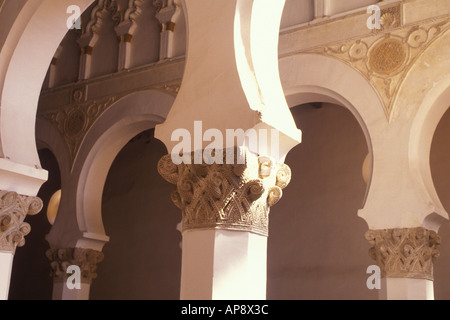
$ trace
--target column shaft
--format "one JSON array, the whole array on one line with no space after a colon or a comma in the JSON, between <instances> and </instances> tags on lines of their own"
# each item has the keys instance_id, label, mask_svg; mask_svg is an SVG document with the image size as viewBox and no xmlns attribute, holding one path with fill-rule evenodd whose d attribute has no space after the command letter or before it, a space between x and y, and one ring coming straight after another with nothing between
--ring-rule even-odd
<instances>
[{"instance_id":1,"label":"column shaft","mask_svg":"<svg viewBox=\"0 0 450 320\"><path fill-rule=\"evenodd\" d=\"M182 220L181 227L183 235L182 253L181 299L207 299L258 300L266 298L266 268L268 227L270 207L276 204L282 196L282 190L288 185L291 175L289 167L281 163L277 163L265 156L259 157L247 151L245 153L245 164L228 164L224 160L222 164L173 164L170 155L163 157L158 164L158 171L167 181L177 185L172 194L172 200L182 211ZM193 160L194 154L184 158ZM227 152L222 152L224 159L227 157Z\"/></svg>"},{"instance_id":2,"label":"column shaft","mask_svg":"<svg viewBox=\"0 0 450 320\"><path fill-rule=\"evenodd\" d=\"M0 266L1 270L0 283L0 299L5 300L8 298L13 260L16 248L24 246L25 242L25 237L31 230L31 226L24 221L27 215L34 215L41 211L43 204L40 198L30 196L20 195L15 192L11 192L0 190Z\"/></svg>"},{"instance_id":3,"label":"column shaft","mask_svg":"<svg viewBox=\"0 0 450 320\"><path fill-rule=\"evenodd\" d=\"M248 232L241 232L222 230L196 230L186 232L183 236L183 249L180 299L185 300L189 299L210 300L262 300L266 298L266 275L267 237Z\"/></svg>"}]
</instances>

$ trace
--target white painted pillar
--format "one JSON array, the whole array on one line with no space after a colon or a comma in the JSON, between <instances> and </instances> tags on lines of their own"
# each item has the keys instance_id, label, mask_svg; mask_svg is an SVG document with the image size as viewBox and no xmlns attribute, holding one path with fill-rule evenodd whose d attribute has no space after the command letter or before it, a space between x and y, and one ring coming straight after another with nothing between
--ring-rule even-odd
<instances>
[{"instance_id":1,"label":"white painted pillar","mask_svg":"<svg viewBox=\"0 0 450 320\"><path fill-rule=\"evenodd\" d=\"M9 292L11 274L14 254L17 247L25 246L25 237L31 230L30 225L23 221L27 215L34 215L41 211L43 205L41 200L36 197L20 195L14 192L0 190L0 227L1 225L0 235L0 300L7 300Z\"/></svg>"},{"instance_id":2,"label":"white painted pillar","mask_svg":"<svg viewBox=\"0 0 450 320\"><path fill-rule=\"evenodd\" d=\"M179 4L172 0L168 0L166 4L160 3L161 7L157 7L157 11L155 16L160 23L161 32L160 35L160 60L163 60L174 57L173 51L174 43L174 31L176 26L176 22L181 14L181 8Z\"/></svg>"},{"instance_id":3,"label":"white painted pillar","mask_svg":"<svg viewBox=\"0 0 450 320\"><path fill-rule=\"evenodd\" d=\"M158 163L158 171L166 180L176 186L171 199L182 212L183 253L182 262L181 299L266 299L266 263L269 210L282 197L282 189L288 185L290 178L290 169L283 164L286 154L301 141L301 132L297 128L286 101L280 80L278 66L278 42L281 17L285 1L281 0L181 0L187 22L188 36L186 67L182 85L165 123L157 126L154 135L164 143L170 152ZM175 165L171 158L172 153L177 157L182 153L184 159L188 159L205 150L215 149L213 163L199 165L186 163ZM227 159L217 159L234 148L246 152L246 164L227 163ZM176 131L182 131L192 138L187 149L177 150L178 142L171 138ZM171 15L163 16L160 10L158 19L163 23ZM258 139L254 144L246 145L246 140ZM208 138L208 134L214 134L214 139ZM212 140L215 144L214 148L209 145Z\"/></svg>"},{"instance_id":4,"label":"white painted pillar","mask_svg":"<svg viewBox=\"0 0 450 320\"><path fill-rule=\"evenodd\" d=\"M118 66L118 70L121 71L125 69L129 69L131 64L131 44L133 36L134 29L135 25L133 21L126 21L116 26L115 30L119 40L119 47Z\"/></svg>"},{"instance_id":5,"label":"white painted pillar","mask_svg":"<svg viewBox=\"0 0 450 320\"><path fill-rule=\"evenodd\" d=\"M90 78L91 74L91 64L93 47L96 41L96 37L95 39L93 34L83 34L78 41L78 43L81 49L80 61L79 72L79 80L85 80Z\"/></svg>"},{"instance_id":6,"label":"white painted pillar","mask_svg":"<svg viewBox=\"0 0 450 320\"><path fill-rule=\"evenodd\" d=\"M276 204L282 196L282 190L289 184L291 175L289 167L281 163L276 163L268 157L254 155L247 151L245 164L238 165L218 164L206 165L172 164L171 155L163 156L158 165L158 171L166 180L177 186L172 195L172 200L182 211L182 221L181 225L183 237L182 251L181 300L262 300L266 298L266 269L268 228L270 207Z\"/></svg>"},{"instance_id":7,"label":"white painted pillar","mask_svg":"<svg viewBox=\"0 0 450 320\"><path fill-rule=\"evenodd\" d=\"M434 290L433 281L424 279L402 278L383 278L382 285L379 294L380 300L434 300Z\"/></svg>"},{"instance_id":8,"label":"white painted pillar","mask_svg":"<svg viewBox=\"0 0 450 320\"><path fill-rule=\"evenodd\" d=\"M248 232L221 230L200 230L184 232L183 239L182 269L181 278L181 288L180 299L185 300L264 300L266 296L266 271L267 249L267 237Z\"/></svg>"},{"instance_id":9,"label":"white painted pillar","mask_svg":"<svg viewBox=\"0 0 450 320\"><path fill-rule=\"evenodd\" d=\"M11 273L14 255L12 252L0 252L0 271L1 269L0 276L0 300L6 300L8 299L10 283Z\"/></svg>"}]
</instances>

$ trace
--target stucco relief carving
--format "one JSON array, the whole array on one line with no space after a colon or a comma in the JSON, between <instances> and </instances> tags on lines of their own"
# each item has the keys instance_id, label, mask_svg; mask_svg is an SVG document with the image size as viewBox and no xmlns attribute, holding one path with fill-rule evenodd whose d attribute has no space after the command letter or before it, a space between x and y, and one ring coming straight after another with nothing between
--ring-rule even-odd
<instances>
[{"instance_id":1,"label":"stucco relief carving","mask_svg":"<svg viewBox=\"0 0 450 320\"><path fill-rule=\"evenodd\" d=\"M401 9L400 5L394 5L396 6L382 8L381 11L381 29L379 30L375 28L372 32L377 33L385 31L396 28L401 27L402 23Z\"/></svg>"},{"instance_id":2,"label":"stucco relief carving","mask_svg":"<svg viewBox=\"0 0 450 320\"><path fill-rule=\"evenodd\" d=\"M327 55L338 59L350 65L361 73L375 88L383 101L387 118L391 121L394 102L401 85L407 74L419 56L436 40L450 29L450 21L448 16L424 22L420 25L401 27L401 18L400 13L396 13L397 9L391 8L389 12L384 13L382 17L382 29L375 32L371 35L357 40L351 40L312 49L305 52Z\"/></svg>"},{"instance_id":3,"label":"stucco relief carving","mask_svg":"<svg viewBox=\"0 0 450 320\"><path fill-rule=\"evenodd\" d=\"M37 197L35 197L20 195L15 192L11 192L0 190L0 251L15 253L16 247L22 247L25 243L25 236L30 233L31 229L30 225L24 221L27 215L34 215L40 212L43 206L42 200Z\"/></svg>"},{"instance_id":4,"label":"stucco relief carving","mask_svg":"<svg viewBox=\"0 0 450 320\"><path fill-rule=\"evenodd\" d=\"M107 108L117 101L118 97L111 97L100 101L84 102L80 101L61 110L44 114L41 116L50 121L58 130L62 134L69 149L72 165L84 136L95 121Z\"/></svg>"},{"instance_id":5,"label":"stucco relief carving","mask_svg":"<svg viewBox=\"0 0 450 320\"><path fill-rule=\"evenodd\" d=\"M184 164L176 165L172 162L170 154L165 156L158 162L158 171L165 180L177 186L172 193L171 198L175 205L182 210L182 230L201 229L218 229L247 231L266 236L268 235L268 228L270 207L276 204L282 196L282 190L289 184L291 177L291 171L287 165L274 163L269 157L258 157L246 151L245 164Z\"/></svg>"},{"instance_id":6,"label":"stucco relief carving","mask_svg":"<svg viewBox=\"0 0 450 320\"><path fill-rule=\"evenodd\" d=\"M85 135L99 117L105 111L116 102L127 95L144 90L158 90L176 97L180 88L180 81L158 84L151 86L128 92L124 92L119 95L106 98L99 100L91 100L87 99L86 94L87 88L83 88L77 87L72 91L72 95L70 99L71 104L58 110L48 112L37 115L49 121L56 127L63 137L69 149L72 166Z\"/></svg>"},{"instance_id":7,"label":"stucco relief carving","mask_svg":"<svg viewBox=\"0 0 450 320\"><path fill-rule=\"evenodd\" d=\"M142 88L128 92L124 92L119 95L109 97L99 100L91 100L87 99L86 94L87 89L78 87L73 90L70 100L71 104L58 110L46 112L37 115L51 122L57 129L64 138L69 150L71 158L71 164L72 166L84 137L95 121L99 118L101 114L116 102L127 95L143 90L158 90L174 96L176 96L180 88L180 81L158 84Z\"/></svg>"},{"instance_id":8,"label":"stucco relief carving","mask_svg":"<svg viewBox=\"0 0 450 320\"><path fill-rule=\"evenodd\" d=\"M91 284L93 279L97 278L97 264L103 261L104 255L103 253L95 250L82 248L65 248L61 249L51 249L47 250L46 255L50 261L52 271L50 275L55 282L64 282L71 275L67 273L67 268L72 265L80 267L81 273L81 282L84 283Z\"/></svg>"},{"instance_id":9,"label":"stucco relief carving","mask_svg":"<svg viewBox=\"0 0 450 320\"><path fill-rule=\"evenodd\" d=\"M394 229L380 230L370 230L365 235L366 238L373 247L369 251L369 255L375 260L382 271L383 277L398 278L412 278L433 280L433 262L440 256L437 248L441 241L439 236L433 231L419 227L417 228Z\"/></svg>"}]
</instances>

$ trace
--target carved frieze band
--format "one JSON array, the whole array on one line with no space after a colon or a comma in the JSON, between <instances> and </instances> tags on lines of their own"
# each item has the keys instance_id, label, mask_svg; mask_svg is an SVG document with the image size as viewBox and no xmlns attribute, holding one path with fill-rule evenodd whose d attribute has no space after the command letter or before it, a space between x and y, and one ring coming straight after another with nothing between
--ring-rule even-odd
<instances>
[{"instance_id":1,"label":"carved frieze band","mask_svg":"<svg viewBox=\"0 0 450 320\"><path fill-rule=\"evenodd\" d=\"M384 104L386 116L390 121L393 116L393 109L396 97L401 85L407 74L417 59L435 40L439 38L450 29L450 20L448 15L443 17L423 22L419 25L401 26L401 7L398 5L387 9L382 12L382 28L374 31L371 35L355 40L350 40L318 47L304 52L326 55L334 57L348 64L360 72L372 85L378 92Z\"/></svg>"},{"instance_id":2,"label":"carved frieze band","mask_svg":"<svg viewBox=\"0 0 450 320\"><path fill-rule=\"evenodd\" d=\"M105 98L100 100L86 101L86 88L78 88L72 91L71 104L65 107L54 111L38 114L38 116L51 122L57 129L64 138L69 150L71 158L71 165L73 163L84 137L95 121L99 118L101 114L119 100L132 92L121 93L122 94ZM177 83L160 84L144 89L152 89L162 91L176 97L181 84Z\"/></svg>"},{"instance_id":3,"label":"carved frieze band","mask_svg":"<svg viewBox=\"0 0 450 320\"><path fill-rule=\"evenodd\" d=\"M93 279L97 278L97 264L102 261L104 257L103 253L95 250L82 248L65 248L61 249L51 249L47 250L46 254L51 263L51 276L55 282L64 282L72 274L67 272L67 268L72 265L80 267L81 273L81 282L84 283L91 284Z\"/></svg>"},{"instance_id":4,"label":"carved frieze band","mask_svg":"<svg viewBox=\"0 0 450 320\"><path fill-rule=\"evenodd\" d=\"M416 228L395 229L379 230L370 230L365 235L366 238L373 247L369 251L370 256L376 261L381 270L384 277L393 278L412 278L433 280L433 263L439 256L439 252L437 248L440 243L440 237L433 231L432 231L420 227Z\"/></svg>"},{"instance_id":5,"label":"carved frieze band","mask_svg":"<svg viewBox=\"0 0 450 320\"><path fill-rule=\"evenodd\" d=\"M25 236L30 233L31 229L30 225L24 221L27 215L34 215L38 213L42 210L43 204L41 198L36 197L20 195L15 192L11 192L0 190L0 251L15 253L16 247L22 247L25 243Z\"/></svg>"},{"instance_id":6,"label":"carved frieze band","mask_svg":"<svg viewBox=\"0 0 450 320\"><path fill-rule=\"evenodd\" d=\"M171 198L175 205L182 210L182 231L194 229L217 229L247 231L268 237L269 209L282 198L282 190L289 184L291 177L291 172L288 166L284 164L277 164L268 157L258 157L246 151L244 164L184 164L176 165L172 162L170 154L165 156L158 162L158 171L163 178L177 187L172 193Z\"/></svg>"}]
</instances>

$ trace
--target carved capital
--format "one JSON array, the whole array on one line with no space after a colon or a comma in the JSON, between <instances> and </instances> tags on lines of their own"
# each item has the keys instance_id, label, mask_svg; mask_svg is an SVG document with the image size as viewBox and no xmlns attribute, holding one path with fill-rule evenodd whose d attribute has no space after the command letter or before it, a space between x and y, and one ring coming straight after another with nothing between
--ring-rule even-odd
<instances>
[{"instance_id":1,"label":"carved capital","mask_svg":"<svg viewBox=\"0 0 450 320\"><path fill-rule=\"evenodd\" d=\"M71 274L67 273L67 268L72 265L80 266L81 274L81 282L84 283L91 284L93 279L97 278L97 264L102 261L104 257L103 253L95 250L82 248L64 248L62 249L51 249L47 250L46 255L51 262L51 275L55 282L64 282Z\"/></svg>"},{"instance_id":2,"label":"carved capital","mask_svg":"<svg viewBox=\"0 0 450 320\"><path fill-rule=\"evenodd\" d=\"M22 247L25 243L25 237L31 230L30 225L24 221L27 215L34 215L40 212L43 206L42 200L40 198L36 197L20 195L15 192L11 192L0 190L0 251L3 251L15 253L16 247Z\"/></svg>"},{"instance_id":3,"label":"carved capital","mask_svg":"<svg viewBox=\"0 0 450 320\"><path fill-rule=\"evenodd\" d=\"M439 256L439 252L437 248L441 241L439 236L434 232L421 227L416 228L395 229L379 230L370 230L365 235L366 238L373 247L369 250L369 254L377 263L381 269L383 277L392 278L409 278L433 280L433 263Z\"/></svg>"},{"instance_id":4,"label":"carved capital","mask_svg":"<svg viewBox=\"0 0 450 320\"><path fill-rule=\"evenodd\" d=\"M197 229L219 229L243 231L247 231L266 236L268 235L269 212L271 206L275 205L282 196L282 191L289 183L291 176L290 168L282 163L276 163L268 157L258 157L246 151L244 164L185 164L176 165L172 162L170 154L165 156L158 162L158 171L163 178L176 186L171 196L172 200L176 206L182 210L182 231ZM194 156L191 156L192 163L194 163ZM225 161L225 152L223 152Z\"/></svg>"}]
</instances>

